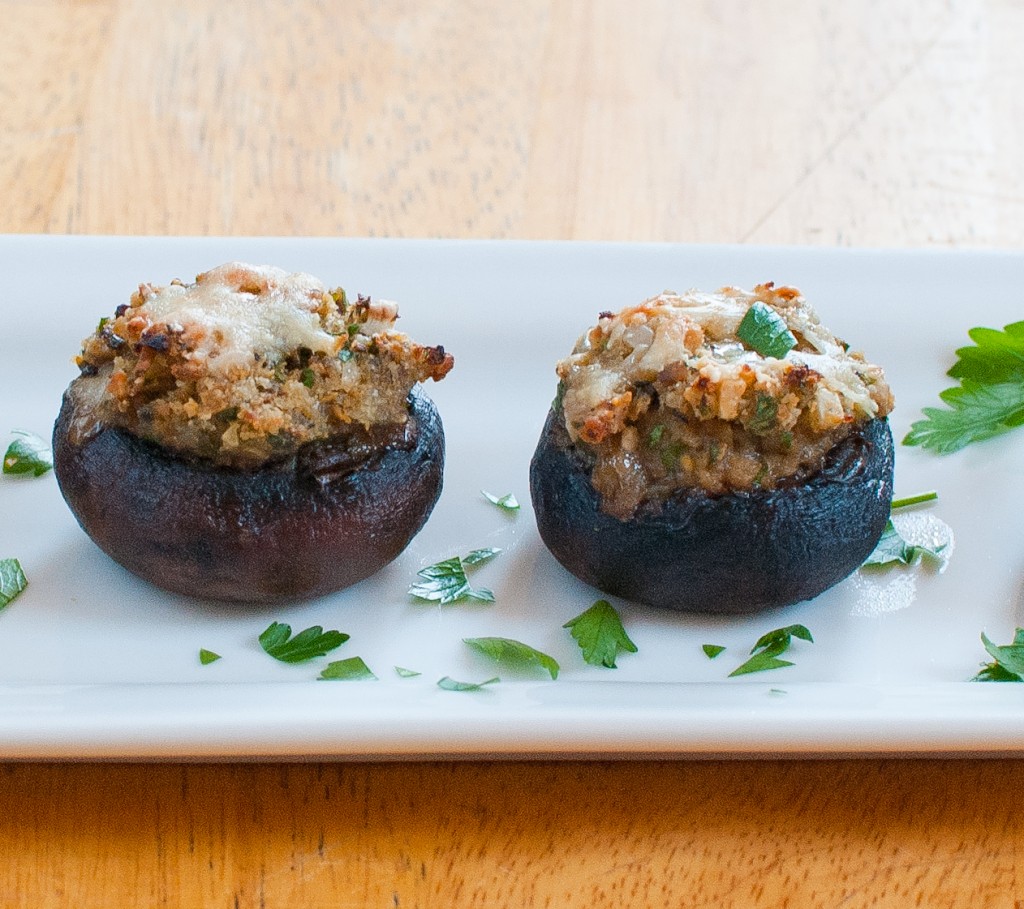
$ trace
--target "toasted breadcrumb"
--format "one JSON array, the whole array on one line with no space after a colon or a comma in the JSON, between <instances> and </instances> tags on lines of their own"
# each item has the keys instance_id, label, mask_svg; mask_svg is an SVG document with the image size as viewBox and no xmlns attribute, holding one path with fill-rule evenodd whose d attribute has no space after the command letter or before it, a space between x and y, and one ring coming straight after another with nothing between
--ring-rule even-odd
<instances>
[{"instance_id":1,"label":"toasted breadcrumb","mask_svg":"<svg viewBox=\"0 0 1024 909\"><path fill-rule=\"evenodd\" d=\"M594 459L593 480L609 513L627 519L644 503L658 503L680 488L701 488L712 494L776 486L790 479L808 476L820 469L828 452L859 423L888 415L894 400L881 369L852 351L826 328L797 289L767 283L748 291L727 287L715 293L664 293L616 313L605 312L557 367L565 425L573 441L581 442ZM744 345L736 333L745 314L758 301L775 310L798 342L784 358L766 357Z\"/></svg>"},{"instance_id":2,"label":"toasted breadcrumb","mask_svg":"<svg viewBox=\"0 0 1024 909\"><path fill-rule=\"evenodd\" d=\"M117 426L177 454L196 457L229 467L252 468L290 456L303 444L342 433L349 427L401 426L407 418L408 396L416 382L443 380L455 361L442 347L421 346L393 328L399 312L395 303L360 296L352 303L341 288L329 291L312 276L269 267L230 263L199 275L193 285L175 281L163 288L145 283L86 339L77 362L81 370L77 393L90 403L89 418L99 424Z\"/></svg>"}]
</instances>

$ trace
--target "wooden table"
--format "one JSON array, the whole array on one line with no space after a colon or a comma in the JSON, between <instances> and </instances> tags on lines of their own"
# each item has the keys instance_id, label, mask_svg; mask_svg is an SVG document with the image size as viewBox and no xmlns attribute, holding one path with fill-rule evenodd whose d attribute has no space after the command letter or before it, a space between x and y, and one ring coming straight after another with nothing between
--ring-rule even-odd
<instances>
[{"instance_id":1,"label":"wooden table","mask_svg":"<svg viewBox=\"0 0 1024 909\"><path fill-rule=\"evenodd\" d=\"M686 0L325 2L311 0L0 0L0 232L429 236L1024 248L1023 6L1013 0L913 0L756 4ZM6 765L0 774L0 904L38 908L58 905L353 906L1022 906L1024 887L1017 874L1024 761L853 761L473 763L275 765Z\"/></svg>"}]
</instances>

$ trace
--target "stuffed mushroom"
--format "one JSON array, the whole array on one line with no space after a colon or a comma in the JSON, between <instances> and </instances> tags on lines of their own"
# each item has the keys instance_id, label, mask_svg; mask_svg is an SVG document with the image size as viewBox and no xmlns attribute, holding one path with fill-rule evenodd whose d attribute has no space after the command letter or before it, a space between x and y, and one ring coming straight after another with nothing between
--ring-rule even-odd
<instances>
[{"instance_id":1,"label":"stuffed mushroom","mask_svg":"<svg viewBox=\"0 0 1024 909\"><path fill-rule=\"evenodd\" d=\"M54 467L61 491L80 525L105 552L126 568L160 587L201 598L256 603L304 599L340 589L367 577L397 556L425 523L441 491L444 456L444 432L435 406L419 389L419 382L443 379L454 360L442 347L421 346L393 328L398 309L393 303L326 289L319 279L270 267L231 263L199 275L194 283L144 284L87 338L77 362L81 373L67 388L54 432Z\"/></svg>"},{"instance_id":2,"label":"stuffed mushroom","mask_svg":"<svg viewBox=\"0 0 1024 909\"><path fill-rule=\"evenodd\" d=\"M894 400L881 368L866 361L826 329L797 289L763 284L750 291L725 288L716 293L665 293L614 314L607 311L556 367L560 385L531 465L531 491L541 537L554 555L572 574L606 592L651 605L698 612L743 613L783 606L814 597L849 575L870 554L885 527L892 495L893 445L887 419Z\"/></svg>"}]
</instances>

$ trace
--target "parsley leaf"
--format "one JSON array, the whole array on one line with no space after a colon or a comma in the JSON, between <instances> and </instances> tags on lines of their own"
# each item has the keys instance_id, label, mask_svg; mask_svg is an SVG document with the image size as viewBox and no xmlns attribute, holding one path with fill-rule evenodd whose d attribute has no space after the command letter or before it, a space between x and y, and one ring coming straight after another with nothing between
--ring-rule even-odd
<instances>
[{"instance_id":1,"label":"parsley leaf","mask_svg":"<svg viewBox=\"0 0 1024 909\"><path fill-rule=\"evenodd\" d=\"M512 512L519 511L520 505L513 493L508 493L500 497L492 494L482 489L481 491L484 497L493 504L507 511Z\"/></svg>"},{"instance_id":2,"label":"parsley leaf","mask_svg":"<svg viewBox=\"0 0 1024 909\"><path fill-rule=\"evenodd\" d=\"M961 348L956 351L958 360L948 372L951 377L962 379L969 378L986 383L997 383L1020 380L1024 375L1024 320L1004 326L1003 331L982 327L973 328L967 333L975 345Z\"/></svg>"},{"instance_id":3,"label":"parsley leaf","mask_svg":"<svg viewBox=\"0 0 1024 909\"><path fill-rule=\"evenodd\" d=\"M501 549L492 547L473 550L461 559L463 566L475 566L490 560L501 552Z\"/></svg>"},{"instance_id":4,"label":"parsley leaf","mask_svg":"<svg viewBox=\"0 0 1024 909\"><path fill-rule=\"evenodd\" d=\"M544 653L528 645L517 640L499 637L465 638L464 642L499 663L527 667L538 666L549 673L552 679L557 679L560 667L556 660Z\"/></svg>"},{"instance_id":5,"label":"parsley leaf","mask_svg":"<svg viewBox=\"0 0 1024 909\"><path fill-rule=\"evenodd\" d=\"M1024 629L1017 628L1012 643L1008 645L996 645L982 632L981 639L986 650L995 662L984 665L972 681L1024 682Z\"/></svg>"},{"instance_id":6,"label":"parsley leaf","mask_svg":"<svg viewBox=\"0 0 1024 909\"><path fill-rule=\"evenodd\" d=\"M752 649L750 658L730 673L730 677L794 665L791 661L779 659L780 655L789 649L793 636L812 643L813 639L809 630L803 625L795 624L768 632L759 639Z\"/></svg>"},{"instance_id":7,"label":"parsley leaf","mask_svg":"<svg viewBox=\"0 0 1024 909\"><path fill-rule=\"evenodd\" d=\"M478 691L482 689L486 686L500 682L500 678L496 677L478 683L458 681L446 676L437 681L438 687L450 691Z\"/></svg>"},{"instance_id":8,"label":"parsley leaf","mask_svg":"<svg viewBox=\"0 0 1024 909\"><path fill-rule=\"evenodd\" d=\"M890 518L887 522L882 534L875 548L865 561L863 566L884 566L898 563L909 565L926 558L941 560L947 544L943 543L933 546L909 543L899 532ZM933 491L891 501L890 511L901 509L933 501L938 498L937 493Z\"/></svg>"},{"instance_id":9,"label":"parsley leaf","mask_svg":"<svg viewBox=\"0 0 1024 909\"><path fill-rule=\"evenodd\" d=\"M570 629L570 634L577 642L583 654L584 659L588 664L616 668L616 658L620 650L637 653L637 647L626 633L618 613L607 600L599 600L578 616L565 623L562 627Z\"/></svg>"},{"instance_id":10,"label":"parsley leaf","mask_svg":"<svg viewBox=\"0 0 1024 909\"><path fill-rule=\"evenodd\" d=\"M494 602L494 593L486 588L475 588L469 583L465 568L487 561L501 551L496 549L480 549L470 553L463 559L456 556L422 569L417 574L422 580L410 587L408 593L415 598L428 601L435 601L442 605L463 601L469 599L485 602Z\"/></svg>"},{"instance_id":11,"label":"parsley leaf","mask_svg":"<svg viewBox=\"0 0 1024 909\"><path fill-rule=\"evenodd\" d=\"M220 654L201 647L198 654L199 660L202 665L208 665L222 658Z\"/></svg>"},{"instance_id":12,"label":"parsley leaf","mask_svg":"<svg viewBox=\"0 0 1024 909\"><path fill-rule=\"evenodd\" d=\"M961 383L943 391L939 396L948 408L923 408L924 419L914 422L903 442L907 445L918 445L942 453L954 452L969 444L996 436L1024 424L1024 321L1006 325L1002 331L981 327L972 328L968 333L974 345L961 348L956 351L958 359L947 374Z\"/></svg>"},{"instance_id":13,"label":"parsley leaf","mask_svg":"<svg viewBox=\"0 0 1024 909\"><path fill-rule=\"evenodd\" d=\"M51 448L43 438L33 433L22 430L13 430L16 437L7 448L3 462L3 474L31 474L36 477L40 476L51 470L53 465Z\"/></svg>"},{"instance_id":14,"label":"parsley leaf","mask_svg":"<svg viewBox=\"0 0 1024 909\"><path fill-rule=\"evenodd\" d=\"M15 559L2 559L0 563L0 610L11 603L26 587L28 582L19 561Z\"/></svg>"},{"instance_id":15,"label":"parsley leaf","mask_svg":"<svg viewBox=\"0 0 1024 909\"><path fill-rule=\"evenodd\" d=\"M750 348L763 356L781 359L796 345L796 338L790 331L785 321L774 309L760 301L755 301L741 321L737 330L737 337Z\"/></svg>"},{"instance_id":16,"label":"parsley leaf","mask_svg":"<svg viewBox=\"0 0 1024 909\"><path fill-rule=\"evenodd\" d=\"M933 547L908 543L895 527L891 518L887 522L876 548L863 563L864 566L881 566L899 563L908 565L924 558L940 560L946 544Z\"/></svg>"},{"instance_id":17,"label":"parsley leaf","mask_svg":"<svg viewBox=\"0 0 1024 909\"><path fill-rule=\"evenodd\" d=\"M726 649L724 645L706 644L702 644L702 650L709 659L714 659Z\"/></svg>"},{"instance_id":18,"label":"parsley leaf","mask_svg":"<svg viewBox=\"0 0 1024 909\"><path fill-rule=\"evenodd\" d=\"M356 656L342 660L330 662L323 670L318 678L322 680L377 680L377 678L368 667L361 657Z\"/></svg>"},{"instance_id":19,"label":"parsley leaf","mask_svg":"<svg viewBox=\"0 0 1024 909\"><path fill-rule=\"evenodd\" d=\"M293 663L303 662L324 655L340 646L348 640L350 636L335 630L323 631L322 626L312 626L291 638L292 628L286 624L273 622L259 637L260 645L267 654L282 662Z\"/></svg>"},{"instance_id":20,"label":"parsley leaf","mask_svg":"<svg viewBox=\"0 0 1024 909\"><path fill-rule=\"evenodd\" d=\"M1024 423L1024 382L1004 383L988 385L965 379L959 387L950 388L940 393L940 399L950 406L945 409L926 407L922 409L925 419L914 422L902 442L909 446L919 445L943 454L955 452L972 443L985 440L1006 432Z\"/></svg>"}]
</instances>

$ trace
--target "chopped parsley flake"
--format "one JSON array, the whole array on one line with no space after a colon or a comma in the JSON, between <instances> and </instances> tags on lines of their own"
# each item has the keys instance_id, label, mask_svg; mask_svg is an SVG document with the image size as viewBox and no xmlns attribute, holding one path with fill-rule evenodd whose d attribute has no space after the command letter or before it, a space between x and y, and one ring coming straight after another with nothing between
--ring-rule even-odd
<instances>
[{"instance_id":1,"label":"chopped parsley flake","mask_svg":"<svg viewBox=\"0 0 1024 909\"><path fill-rule=\"evenodd\" d=\"M895 527L891 518L887 522L879 541L874 550L864 562L864 566L882 566L896 564L910 565L925 558L941 560L946 543L933 547L908 543Z\"/></svg>"},{"instance_id":2,"label":"chopped parsley flake","mask_svg":"<svg viewBox=\"0 0 1024 909\"><path fill-rule=\"evenodd\" d=\"M488 501L502 509L511 512L519 511L520 506L514 494L508 493L500 497L492 494L482 489L482 494Z\"/></svg>"},{"instance_id":3,"label":"chopped parsley flake","mask_svg":"<svg viewBox=\"0 0 1024 909\"><path fill-rule=\"evenodd\" d=\"M27 586L27 580L19 561L15 559L2 559L0 563L0 609L4 608L12 602Z\"/></svg>"},{"instance_id":4,"label":"chopped parsley flake","mask_svg":"<svg viewBox=\"0 0 1024 909\"><path fill-rule=\"evenodd\" d=\"M199 660L202 665L208 665L222 658L220 654L207 649L201 648L198 654Z\"/></svg>"},{"instance_id":5,"label":"chopped parsley flake","mask_svg":"<svg viewBox=\"0 0 1024 909\"><path fill-rule=\"evenodd\" d=\"M795 624L768 632L759 639L752 649L750 658L730 673L731 677L794 665L791 661L779 659L780 655L789 649L793 637L813 643L813 639L809 630L803 625Z\"/></svg>"},{"instance_id":6,"label":"chopped parsley flake","mask_svg":"<svg viewBox=\"0 0 1024 909\"><path fill-rule=\"evenodd\" d=\"M377 680L377 678L368 667L361 657L355 656L342 660L330 662L323 670L318 678L322 680L337 680L350 681Z\"/></svg>"},{"instance_id":7,"label":"chopped parsley flake","mask_svg":"<svg viewBox=\"0 0 1024 909\"><path fill-rule=\"evenodd\" d=\"M755 301L741 321L737 330L737 336L742 342L762 356L782 359L796 344L796 338L790 331L784 319L771 307L760 301Z\"/></svg>"},{"instance_id":8,"label":"chopped parsley flake","mask_svg":"<svg viewBox=\"0 0 1024 909\"><path fill-rule=\"evenodd\" d=\"M417 573L421 580L410 587L408 593L418 599L436 602L443 605L470 600L486 602L494 602L494 595L492 591L482 587L476 588L471 585L466 574L466 567L477 565L492 558L501 550L493 549L480 549L470 553L463 559L456 556L422 569Z\"/></svg>"},{"instance_id":9,"label":"chopped parsley flake","mask_svg":"<svg viewBox=\"0 0 1024 909\"><path fill-rule=\"evenodd\" d=\"M448 691L456 691L465 692L482 690L486 686L500 682L500 677L495 677L478 683L470 682L458 681L446 676L437 681L438 687Z\"/></svg>"},{"instance_id":10,"label":"chopped parsley flake","mask_svg":"<svg viewBox=\"0 0 1024 909\"><path fill-rule=\"evenodd\" d=\"M587 664L616 669L616 659L620 651L637 652L637 647L626 633L618 613L609 601L599 599L589 608L563 625L577 642Z\"/></svg>"},{"instance_id":11,"label":"chopped parsley flake","mask_svg":"<svg viewBox=\"0 0 1024 909\"><path fill-rule=\"evenodd\" d=\"M259 636L259 643L267 654L282 662L293 663L303 662L324 655L337 648L347 641L350 636L335 630L324 631L321 626L313 626L302 631L293 638L291 626L282 623L274 622Z\"/></svg>"},{"instance_id":12,"label":"chopped parsley flake","mask_svg":"<svg viewBox=\"0 0 1024 909\"><path fill-rule=\"evenodd\" d=\"M3 462L3 474L31 474L36 477L40 476L52 469L53 464L51 446L40 436L24 430L13 430L16 437L7 448Z\"/></svg>"},{"instance_id":13,"label":"chopped parsley flake","mask_svg":"<svg viewBox=\"0 0 1024 909\"><path fill-rule=\"evenodd\" d=\"M485 548L477 549L472 551L462 558L463 565L468 566L476 566L492 559L502 551L501 548Z\"/></svg>"},{"instance_id":14,"label":"chopped parsley flake","mask_svg":"<svg viewBox=\"0 0 1024 909\"><path fill-rule=\"evenodd\" d=\"M398 666L393 667L397 675L402 678L411 678L420 676L423 673L413 670Z\"/></svg>"},{"instance_id":15,"label":"chopped parsley flake","mask_svg":"<svg viewBox=\"0 0 1024 909\"><path fill-rule=\"evenodd\" d=\"M713 659L726 650L725 646L712 644L702 644L702 650L708 659Z\"/></svg>"},{"instance_id":16,"label":"chopped parsley flake","mask_svg":"<svg viewBox=\"0 0 1024 909\"><path fill-rule=\"evenodd\" d=\"M539 667L549 673L552 679L557 679L560 665L550 656L528 645L513 639L498 637L484 637L482 638L465 638L465 643L499 663L519 667Z\"/></svg>"}]
</instances>

